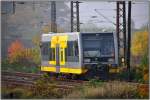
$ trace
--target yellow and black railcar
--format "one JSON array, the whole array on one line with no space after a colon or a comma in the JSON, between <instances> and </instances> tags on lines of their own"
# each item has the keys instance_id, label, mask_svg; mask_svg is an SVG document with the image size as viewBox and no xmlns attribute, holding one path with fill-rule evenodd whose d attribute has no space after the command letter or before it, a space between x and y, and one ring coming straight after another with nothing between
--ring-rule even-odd
<instances>
[{"instance_id":1,"label":"yellow and black railcar","mask_svg":"<svg viewBox=\"0 0 150 100\"><path fill-rule=\"evenodd\" d=\"M41 55L42 59L41 64L41 71L51 72L56 73L64 73L79 74L83 74L89 72L89 71L94 69L96 71L93 73L98 73L102 72L99 70L105 69L106 66L117 67L118 65L118 60L117 41L116 36L113 32L111 33L85 33L73 32L71 33L56 33L42 34L41 41L42 45L41 46Z\"/></svg>"}]
</instances>

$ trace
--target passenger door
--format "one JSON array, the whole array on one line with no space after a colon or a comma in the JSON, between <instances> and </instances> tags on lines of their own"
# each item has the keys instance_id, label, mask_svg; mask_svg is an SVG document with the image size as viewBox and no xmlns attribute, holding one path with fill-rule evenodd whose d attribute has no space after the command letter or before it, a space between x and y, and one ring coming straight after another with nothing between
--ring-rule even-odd
<instances>
[{"instance_id":1,"label":"passenger door","mask_svg":"<svg viewBox=\"0 0 150 100\"><path fill-rule=\"evenodd\" d=\"M51 50L51 54L53 58L50 62L49 60L49 64L54 65L56 68L56 72L60 72L60 66L62 66L66 64L65 51L65 50L67 47L67 40L68 36L66 35L62 35L64 36L52 36L51 41L51 45L50 46Z\"/></svg>"}]
</instances>

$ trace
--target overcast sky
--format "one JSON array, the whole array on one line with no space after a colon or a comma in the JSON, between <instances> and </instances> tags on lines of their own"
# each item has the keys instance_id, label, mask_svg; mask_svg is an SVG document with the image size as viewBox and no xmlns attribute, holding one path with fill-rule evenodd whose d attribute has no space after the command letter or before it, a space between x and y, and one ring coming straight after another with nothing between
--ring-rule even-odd
<instances>
[{"instance_id":1,"label":"overcast sky","mask_svg":"<svg viewBox=\"0 0 150 100\"><path fill-rule=\"evenodd\" d=\"M108 2L96 1L92 2L88 1L89 2L83 1L83 3L80 3L80 22L83 23L88 23L86 22L90 21L90 23L94 23L99 26L106 27L115 27L112 23L103 17L102 16L103 14L103 16L107 17L110 20L115 23L116 21L116 2ZM147 2L134 2L134 4L132 4L132 18L135 24L135 28L139 28L143 25L147 23L148 23L149 13L149 3ZM98 9L98 11L100 14L96 13L94 9ZM97 18L90 18L93 16L97 16ZM70 3L68 3L67 4L70 8ZM126 8L127 9L127 6L126 4ZM128 11L126 10L126 12ZM101 14L102 14L101 16L100 13Z\"/></svg>"}]
</instances>

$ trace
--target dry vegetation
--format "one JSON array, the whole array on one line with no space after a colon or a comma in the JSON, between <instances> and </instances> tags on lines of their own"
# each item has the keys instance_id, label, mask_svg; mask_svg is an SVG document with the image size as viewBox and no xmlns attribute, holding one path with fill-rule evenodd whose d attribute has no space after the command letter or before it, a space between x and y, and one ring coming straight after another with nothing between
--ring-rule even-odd
<instances>
[{"instance_id":1,"label":"dry vegetation","mask_svg":"<svg viewBox=\"0 0 150 100\"><path fill-rule=\"evenodd\" d=\"M126 98L148 98L148 91L144 91L146 90L141 91L142 94L143 92L144 96L141 96L139 88L139 86L134 84L132 84L125 82L114 81L114 82L105 83L100 86L99 85L95 87L96 86L92 87L94 86L88 86L81 89L79 90L81 91L77 90L73 92L64 98L85 98L92 99L105 98L109 99L108 98L114 99L118 98L117 99L121 98L119 99ZM148 90L148 86L147 89Z\"/></svg>"},{"instance_id":2,"label":"dry vegetation","mask_svg":"<svg viewBox=\"0 0 150 100\"><path fill-rule=\"evenodd\" d=\"M147 99L149 96L149 90L148 92L149 87L148 84L141 84L125 82L116 81L104 82L98 81L100 82L95 81L91 81L87 84L86 85L78 86L74 88L68 90L61 88L56 88L54 87L55 83L53 80L52 82L45 80L38 80L35 85L34 88L30 89L24 88L16 88L12 89L8 88L2 88L2 98L16 98L14 99L21 98L23 99L27 98L48 99L54 98L53 99L57 98L74 99L78 98L83 99L107 99L105 98L110 99L140 99L138 98ZM12 95L13 93L13 97Z\"/></svg>"}]
</instances>

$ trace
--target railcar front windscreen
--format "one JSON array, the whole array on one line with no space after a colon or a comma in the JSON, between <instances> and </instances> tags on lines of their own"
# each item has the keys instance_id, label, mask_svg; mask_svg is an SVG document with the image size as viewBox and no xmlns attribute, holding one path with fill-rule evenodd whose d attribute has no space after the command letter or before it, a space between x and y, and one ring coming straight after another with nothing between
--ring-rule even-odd
<instances>
[{"instance_id":1,"label":"railcar front windscreen","mask_svg":"<svg viewBox=\"0 0 150 100\"><path fill-rule=\"evenodd\" d=\"M93 58L97 58L98 61L103 62L109 62L107 61L111 58L114 58L115 53L114 44L114 40L113 33L92 33L90 34L83 34L82 39L83 37L82 43L83 41L83 55L85 59L88 58L90 62L96 60Z\"/></svg>"}]
</instances>

